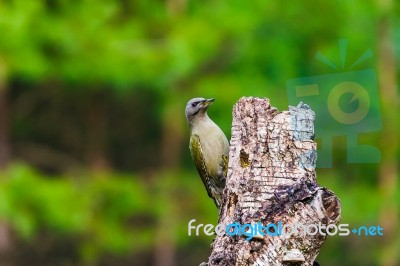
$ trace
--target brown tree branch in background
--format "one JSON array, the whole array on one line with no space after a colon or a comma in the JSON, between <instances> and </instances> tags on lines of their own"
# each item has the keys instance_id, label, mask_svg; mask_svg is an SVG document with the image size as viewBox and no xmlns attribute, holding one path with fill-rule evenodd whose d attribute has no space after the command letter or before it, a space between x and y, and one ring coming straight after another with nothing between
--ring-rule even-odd
<instances>
[{"instance_id":1,"label":"brown tree branch in background","mask_svg":"<svg viewBox=\"0 0 400 266\"><path fill-rule=\"evenodd\" d=\"M9 132L9 117L7 95L7 91L5 87L5 85L0 85L0 168L2 169L6 169L8 165L10 158L10 153Z\"/></svg>"},{"instance_id":2,"label":"brown tree branch in background","mask_svg":"<svg viewBox=\"0 0 400 266\"><path fill-rule=\"evenodd\" d=\"M84 167L82 162L79 161L73 156L48 146L36 143L22 142L13 143L13 149L15 153L16 158L28 162L35 167L42 169L49 170L55 172L66 172L72 170L81 169Z\"/></svg>"},{"instance_id":3,"label":"brown tree branch in background","mask_svg":"<svg viewBox=\"0 0 400 266\"><path fill-rule=\"evenodd\" d=\"M316 159L316 144L313 140L314 134L314 112L306 105L300 103L298 107L290 107L289 111L280 112L269 104L269 100L251 97L240 99L236 104L233 111L232 135L229 159L229 167L225 192L225 202L220 212L219 223L225 228L228 224L238 223L242 225L261 222L264 226L281 222L285 225L301 224L307 226L312 224L325 226L337 224L340 219L341 204L339 200L332 192L316 183L315 163ZM251 265L296 265L312 265L327 237L318 233L314 235L304 234L303 230L299 228L299 233L286 236L267 236L258 235L249 241L243 236L230 236L226 234L216 237L208 265L234 265L238 266Z\"/></svg>"},{"instance_id":4,"label":"brown tree branch in background","mask_svg":"<svg viewBox=\"0 0 400 266\"><path fill-rule=\"evenodd\" d=\"M86 111L86 155L91 169L95 170L106 170L110 168L110 163L106 155L107 123L107 107L104 98L106 97L102 91L89 91L88 95L89 99Z\"/></svg>"},{"instance_id":5,"label":"brown tree branch in background","mask_svg":"<svg viewBox=\"0 0 400 266\"><path fill-rule=\"evenodd\" d=\"M8 70L7 65L3 58L0 58L0 171L4 171L7 170L10 160L10 151L9 120L9 111L8 94L7 96L8 88L7 84L8 74ZM0 265L10 265L10 257L9 253L12 247L10 227L7 223L0 220Z\"/></svg>"},{"instance_id":6,"label":"brown tree branch in background","mask_svg":"<svg viewBox=\"0 0 400 266\"><path fill-rule=\"evenodd\" d=\"M399 258L397 238L399 227L398 228L399 220L398 204L395 197L398 186L398 179L399 168L397 154L399 146L399 121L398 117L399 109L399 96L397 92L396 67L396 59L394 43L391 34L392 29L391 24L391 12L393 12L393 2L378 0L377 4L381 13L381 17L378 26L378 68L379 86L381 99L383 128L381 135L381 142L382 160L379 171L379 182L382 198L380 225L385 229L385 235L383 241L383 252L381 256L381 265L386 266L391 266L398 265L396 262Z\"/></svg>"}]
</instances>

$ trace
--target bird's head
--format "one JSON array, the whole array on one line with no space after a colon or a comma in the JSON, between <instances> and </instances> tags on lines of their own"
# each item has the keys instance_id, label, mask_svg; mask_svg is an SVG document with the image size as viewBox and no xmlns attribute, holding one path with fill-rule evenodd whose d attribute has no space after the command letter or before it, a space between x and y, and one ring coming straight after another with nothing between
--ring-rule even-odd
<instances>
[{"instance_id":1,"label":"bird's head","mask_svg":"<svg viewBox=\"0 0 400 266\"><path fill-rule=\"evenodd\" d=\"M186 106L185 113L187 120L190 121L195 117L200 116L205 114L207 109L212 103L215 99L211 98L212 99L198 98L194 98L190 100L189 101Z\"/></svg>"}]
</instances>

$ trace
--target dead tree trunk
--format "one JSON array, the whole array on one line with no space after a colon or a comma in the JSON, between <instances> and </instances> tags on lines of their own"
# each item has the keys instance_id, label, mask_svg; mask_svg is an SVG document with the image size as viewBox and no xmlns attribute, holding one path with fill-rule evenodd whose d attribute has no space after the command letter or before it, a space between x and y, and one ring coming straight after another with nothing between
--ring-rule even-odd
<instances>
[{"instance_id":1,"label":"dead tree trunk","mask_svg":"<svg viewBox=\"0 0 400 266\"><path fill-rule=\"evenodd\" d=\"M326 237L325 227L329 225L329 230L332 235L340 218L340 201L332 192L316 183L315 165L316 161L316 144L313 140L315 113L306 105L301 103L296 107L289 107L289 111L280 112L269 104L269 99L249 98L240 98L234 107L233 114L232 134L229 158L229 166L226 184L224 204L220 211L219 224L224 228L233 223L237 226L229 226L230 232L240 234L240 226L247 224L253 227L245 227L247 234L230 236L226 233L218 235L213 244L208 265L234 265L238 266L251 265L312 265ZM254 238L246 240L256 225L266 226L270 234L253 231ZM323 229L321 233L316 226ZM294 226L298 227L296 233ZM276 226L267 227L272 224Z\"/></svg>"}]
</instances>

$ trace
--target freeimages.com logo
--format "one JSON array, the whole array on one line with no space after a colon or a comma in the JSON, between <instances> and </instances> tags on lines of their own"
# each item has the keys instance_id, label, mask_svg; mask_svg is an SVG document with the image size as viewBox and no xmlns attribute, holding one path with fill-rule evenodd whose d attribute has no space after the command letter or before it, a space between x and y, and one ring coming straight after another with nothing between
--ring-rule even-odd
<instances>
[{"instance_id":1,"label":"freeimages.com logo","mask_svg":"<svg viewBox=\"0 0 400 266\"><path fill-rule=\"evenodd\" d=\"M379 131L382 127L378 90L378 86L375 69L351 70L372 56L372 50L367 50L348 68L346 63L347 40L339 40L341 59L341 66L339 67L320 52L317 53L316 59L336 70L341 72L315 76L310 76L293 79L287 81L287 92L290 105L297 106L298 102L303 102L310 106L316 114L315 127L315 137L320 140L321 147L318 151L318 155L317 167L322 168L328 168L332 167L332 139L336 136L347 136L347 163L376 163L380 161L381 157L379 149L373 146L358 143L358 134ZM293 125L294 130L297 125Z\"/></svg>"}]
</instances>

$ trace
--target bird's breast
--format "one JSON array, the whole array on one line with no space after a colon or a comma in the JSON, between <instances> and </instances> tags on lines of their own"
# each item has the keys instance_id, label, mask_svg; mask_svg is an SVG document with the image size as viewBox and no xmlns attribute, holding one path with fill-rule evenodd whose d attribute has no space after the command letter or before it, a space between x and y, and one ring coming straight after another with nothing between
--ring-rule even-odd
<instances>
[{"instance_id":1,"label":"bird's breast","mask_svg":"<svg viewBox=\"0 0 400 266\"><path fill-rule=\"evenodd\" d=\"M193 133L199 136L201 146L205 160L206 165L210 175L215 176L217 175L219 167L222 162L222 155L228 154L229 144L225 135L222 131L216 124L211 121L211 123L205 123L199 128L194 128Z\"/></svg>"}]
</instances>

